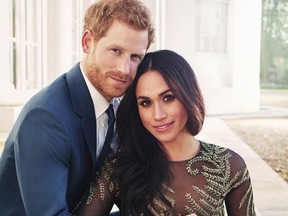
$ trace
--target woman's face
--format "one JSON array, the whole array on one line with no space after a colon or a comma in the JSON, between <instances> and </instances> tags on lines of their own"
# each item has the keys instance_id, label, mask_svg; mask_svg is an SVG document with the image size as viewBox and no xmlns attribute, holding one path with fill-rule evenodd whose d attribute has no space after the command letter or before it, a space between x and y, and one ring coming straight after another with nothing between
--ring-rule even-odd
<instances>
[{"instance_id":1,"label":"woman's face","mask_svg":"<svg viewBox=\"0 0 288 216\"><path fill-rule=\"evenodd\" d=\"M136 88L136 96L139 113L142 122L144 126L162 145L170 144L176 144L184 138L189 133L186 127L186 123L188 118L188 115L182 103L177 99L176 99L171 91L160 73L156 71L150 71L143 74L139 79Z\"/></svg>"}]
</instances>

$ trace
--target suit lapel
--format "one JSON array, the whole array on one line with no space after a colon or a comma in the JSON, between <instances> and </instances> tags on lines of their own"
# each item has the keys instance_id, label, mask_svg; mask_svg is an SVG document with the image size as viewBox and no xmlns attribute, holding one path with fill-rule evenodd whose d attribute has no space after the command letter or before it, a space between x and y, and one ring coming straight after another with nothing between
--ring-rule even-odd
<instances>
[{"instance_id":1,"label":"suit lapel","mask_svg":"<svg viewBox=\"0 0 288 216\"><path fill-rule=\"evenodd\" d=\"M96 120L93 102L90 95L89 91L82 74L80 69L79 62L66 74L67 82L70 94L72 105L75 113L77 113L82 119L82 131L89 149L93 162L93 171L95 171L96 165Z\"/></svg>"}]
</instances>

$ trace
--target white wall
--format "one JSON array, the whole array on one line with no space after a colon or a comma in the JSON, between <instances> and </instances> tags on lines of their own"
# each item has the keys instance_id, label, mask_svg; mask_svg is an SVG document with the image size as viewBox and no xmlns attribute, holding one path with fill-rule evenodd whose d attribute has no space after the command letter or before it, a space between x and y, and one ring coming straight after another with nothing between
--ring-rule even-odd
<instances>
[{"instance_id":1,"label":"white wall","mask_svg":"<svg viewBox=\"0 0 288 216\"><path fill-rule=\"evenodd\" d=\"M261 31L261 0L256 0L252 1L248 0L236 0L234 6L234 12L231 18L233 22L233 27L231 41L234 44L231 46L232 66L233 75L235 86L234 84L236 100L233 101L235 106L239 106L238 110L246 111L259 109L259 102L260 86L259 82L260 72L260 53ZM240 101L237 103L237 98Z\"/></svg>"},{"instance_id":2,"label":"white wall","mask_svg":"<svg viewBox=\"0 0 288 216\"><path fill-rule=\"evenodd\" d=\"M205 99L208 114L221 114L251 112L259 110L260 35L261 29L261 0L230 0L229 5L228 28L228 51L226 55L198 54L193 51L194 46L195 28L193 28L193 8L191 0L141 0L150 8L156 27L156 43L152 45L151 50L168 48L178 52L182 55L189 61L199 80ZM55 79L58 75L67 71L75 62L73 62L72 54L72 1L68 0L50 0L46 2L47 4L47 19L42 22L48 22L44 30L43 41L43 49L48 51L44 53L44 64L48 66L42 69L47 71L47 81L48 83ZM9 130L5 125L12 125L21 105L35 92L23 92L15 91L9 80L9 51L8 42L9 24L8 1L0 1L0 9L1 15L0 24L1 28L0 53L1 69L0 90L0 131ZM88 6L93 0L83 0L83 12ZM6 115L8 106L12 107L11 115Z\"/></svg>"},{"instance_id":3,"label":"white wall","mask_svg":"<svg viewBox=\"0 0 288 216\"><path fill-rule=\"evenodd\" d=\"M195 46L195 36L193 4L191 0L167 0L165 1L157 0L165 4L165 11L157 11L156 18L161 20L157 30L162 32L157 34L161 36L156 47L171 49L181 54L189 61L199 80L205 99L208 114L221 114L251 112L259 110L259 73L260 52L261 10L261 0L229 0L228 30L228 50L227 54L198 54L193 51Z\"/></svg>"}]
</instances>

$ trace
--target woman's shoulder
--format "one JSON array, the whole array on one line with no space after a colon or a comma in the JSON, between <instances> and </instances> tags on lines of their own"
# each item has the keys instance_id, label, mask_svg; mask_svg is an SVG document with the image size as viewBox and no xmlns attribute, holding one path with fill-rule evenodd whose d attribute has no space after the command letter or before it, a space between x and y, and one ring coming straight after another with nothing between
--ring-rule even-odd
<instances>
[{"instance_id":1,"label":"woman's shoulder","mask_svg":"<svg viewBox=\"0 0 288 216\"><path fill-rule=\"evenodd\" d=\"M245 161L244 160L241 155L240 155L235 151L229 148L223 146L200 141L202 154L203 153L207 155L210 155L212 159L217 160L217 159L222 160L227 160L231 166L232 168L239 169L245 169L246 167Z\"/></svg>"}]
</instances>

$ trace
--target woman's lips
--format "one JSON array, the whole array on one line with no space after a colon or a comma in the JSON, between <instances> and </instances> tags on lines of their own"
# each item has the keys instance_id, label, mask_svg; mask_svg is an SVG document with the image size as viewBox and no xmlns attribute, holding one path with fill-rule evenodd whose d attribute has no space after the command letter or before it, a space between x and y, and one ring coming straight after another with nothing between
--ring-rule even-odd
<instances>
[{"instance_id":1,"label":"woman's lips","mask_svg":"<svg viewBox=\"0 0 288 216\"><path fill-rule=\"evenodd\" d=\"M170 128L173 123L174 122L169 122L171 123L167 123L155 126L154 127L157 131L162 132L166 131Z\"/></svg>"}]
</instances>

